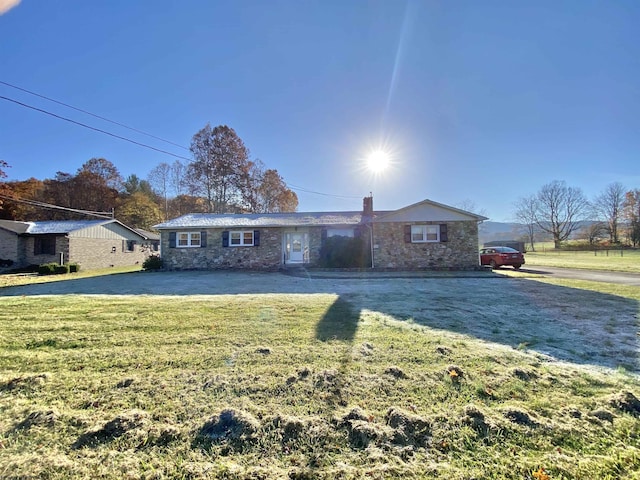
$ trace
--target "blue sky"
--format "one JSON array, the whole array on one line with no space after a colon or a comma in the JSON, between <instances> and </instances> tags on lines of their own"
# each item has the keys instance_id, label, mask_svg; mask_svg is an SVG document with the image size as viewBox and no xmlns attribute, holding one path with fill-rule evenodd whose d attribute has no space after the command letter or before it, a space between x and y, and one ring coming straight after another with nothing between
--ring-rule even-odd
<instances>
[{"instance_id":1,"label":"blue sky","mask_svg":"<svg viewBox=\"0 0 640 480\"><path fill-rule=\"evenodd\" d=\"M376 209L396 209L427 198L451 205L471 202L493 220L509 220L513 201L554 180L564 180L592 197L616 180L631 188L640 188L640 2L635 0L603 1L450 1L354 0L226 1L24 0L0 16L0 80L80 108L188 147L192 136L207 123L232 126L256 158L277 169L289 184L330 196L298 191L300 211L360 209L362 197L372 190ZM78 126L0 99L0 158L10 163L9 179L52 178L57 171L73 173L88 159L101 156L113 162L125 177L133 173L144 179L154 166L175 158ZM1 95L188 158L189 152L0 84ZM393 153L393 166L376 177L362 167L369 148L382 144Z\"/></svg>"}]
</instances>

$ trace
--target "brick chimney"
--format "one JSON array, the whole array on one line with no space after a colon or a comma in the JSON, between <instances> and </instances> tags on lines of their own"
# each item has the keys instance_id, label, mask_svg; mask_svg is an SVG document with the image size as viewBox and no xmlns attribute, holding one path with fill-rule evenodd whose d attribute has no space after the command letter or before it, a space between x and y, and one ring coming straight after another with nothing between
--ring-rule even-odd
<instances>
[{"instance_id":1,"label":"brick chimney","mask_svg":"<svg viewBox=\"0 0 640 480\"><path fill-rule=\"evenodd\" d=\"M370 196L366 197L363 198L363 216L369 216L369 217L373 216L373 197L370 193Z\"/></svg>"}]
</instances>

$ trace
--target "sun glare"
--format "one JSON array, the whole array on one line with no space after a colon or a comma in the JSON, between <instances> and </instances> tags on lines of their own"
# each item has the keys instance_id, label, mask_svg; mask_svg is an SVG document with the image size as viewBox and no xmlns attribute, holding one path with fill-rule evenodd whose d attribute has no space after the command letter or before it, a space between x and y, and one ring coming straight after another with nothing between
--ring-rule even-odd
<instances>
[{"instance_id":1,"label":"sun glare","mask_svg":"<svg viewBox=\"0 0 640 480\"><path fill-rule=\"evenodd\" d=\"M390 155L388 152L379 149L371 152L368 156L366 160L367 164L367 168L374 173L381 173L389 167L390 161Z\"/></svg>"}]
</instances>

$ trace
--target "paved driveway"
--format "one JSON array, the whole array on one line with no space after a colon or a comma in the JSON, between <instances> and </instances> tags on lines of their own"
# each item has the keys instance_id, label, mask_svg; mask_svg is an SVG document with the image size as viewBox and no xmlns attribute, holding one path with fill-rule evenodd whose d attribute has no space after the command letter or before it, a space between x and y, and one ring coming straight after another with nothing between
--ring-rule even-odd
<instances>
[{"instance_id":1,"label":"paved driveway","mask_svg":"<svg viewBox=\"0 0 640 480\"><path fill-rule=\"evenodd\" d=\"M302 272L297 276L276 273L207 271L181 271L177 272L135 272L11 287L0 289L0 296L86 294L125 295L200 295L270 293L353 293L362 292L383 294L429 281L448 280L467 280L469 286L490 280L505 280L504 276L490 272L380 272L374 273L334 272L315 272L308 274ZM640 274L543 267L520 269L521 272L556 278L578 279L640 286Z\"/></svg>"},{"instance_id":2,"label":"paved driveway","mask_svg":"<svg viewBox=\"0 0 640 480\"><path fill-rule=\"evenodd\" d=\"M529 268L522 268L520 272L537 274L554 278L576 279L621 284L635 286L640 286L640 274L634 273L615 272L590 270L549 267L533 267Z\"/></svg>"},{"instance_id":3,"label":"paved driveway","mask_svg":"<svg viewBox=\"0 0 640 480\"><path fill-rule=\"evenodd\" d=\"M176 272L138 272L106 275L97 277L74 279L0 289L0 296L86 294L125 295L208 295L231 294L292 293L352 293L356 292L381 293L395 291L401 283L393 280L403 280L405 285L436 279L463 279L481 281L488 279L505 280L502 276L486 272L435 272L381 273L371 274L351 272L321 272L311 275L302 271L295 275L275 273L214 271L178 271Z\"/></svg>"}]
</instances>

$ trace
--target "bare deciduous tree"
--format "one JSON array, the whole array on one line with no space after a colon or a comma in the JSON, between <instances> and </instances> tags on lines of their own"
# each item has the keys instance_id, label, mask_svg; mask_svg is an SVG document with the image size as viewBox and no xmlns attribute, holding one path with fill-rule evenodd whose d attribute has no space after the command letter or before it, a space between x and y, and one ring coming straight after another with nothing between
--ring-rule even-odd
<instances>
[{"instance_id":1,"label":"bare deciduous tree","mask_svg":"<svg viewBox=\"0 0 640 480\"><path fill-rule=\"evenodd\" d=\"M9 164L5 161L4 160L0 160L0 179L8 177L4 169L9 168Z\"/></svg>"},{"instance_id":2,"label":"bare deciduous tree","mask_svg":"<svg viewBox=\"0 0 640 480\"><path fill-rule=\"evenodd\" d=\"M9 165L6 161L2 160L0 160L0 190L0 194L6 195L6 194L10 193L10 188L6 183L2 182L1 181L3 179L7 177L7 175L4 169L9 167ZM2 206L4 200L0 198L0 206Z\"/></svg>"},{"instance_id":3,"label":"bare deciduous tree","mask_svg":"<svg viewBox=\"0 0 640 480\"><path fill-rule=\"evenodd\" d=\"M479 215L487 217L488 215L485 209L480 209L473 200L467 198L456 204L455 205L456 208Z\"/></svg>"},{"instance_id":4,"label":"bare deciduous tree","mask_svg":"<svg viewBox=\"0 0 640 480\"><path fill-rule=\"evenodd\" d=\"M628 237L633 246L636 247L640 245L640 190L636 189L626 193L623 208L623 216L628 225Z\"/></svg>"},{"instance_id":5,"label":"bare deciduous tree","mask_svg":"<svg viewBox=\"0 0 640 480\"><path fill-rule=\"evenodd\" d=\"M535 234L537 229L536 224L536 219L535 215L536 209L536 195L526 197L522 197L515 202L514 207L515 207L514 214L517 221L525 226L527 232L527 236L531 251L535 251Z\"/></svg>"},{"instance_id":6,"label":"bare deciduous tree","mask_svg":"<svg viewBox=\"0 0 640 480\"><path fill-rule=\"evenodd\" d=\"M615 182L608 185L602 193L596 197L593 203L594 210L598 217L605 223L611 243L619 243L618 225L622 215L625 198L626 189L620 182Z\"/></svg>"},{"instance_id":7,"label":"bare deciduous tree","mask_svg":"<svg viewBox=\"0 0 640 480\"><path fill-rule=\"evenodd\" d=\"M185 179L187 167L180 160L176 160L171 166L170 175L170 192L176 197L177 197L186 193L185 190L186 184Z\"/></svg>"},{"instance_id":8,"label":"bare deciduous tree","mask_svg":"<svg viewBox=\"0 0 640 480\"><path fill-rule=\"evenodd\" d=\"M606 223L595 221L586 224L580 231L580 237L588 241L589 245L594 245L598 241L602 239L603 235L606 235L608 231Z\"/></svg>"},{"instance_id":9,"label":"bare deciduous tree","mask_svg":"<svg viewBox=\"0 0 640 480\"><path fill-rule=\"evenodd\" d=\"M164 220L168 220L168 211L169 189L171 181L171 167L167 162L163 162L152 169L148 175L148 180L156 194L162 198L164 203Z\"/></svg>"},{"instance_id":10,"label":"bare deciduous tree","mask_svg":"<svg viewBox=\"0 0 640 480\"><path fill-rule=\"evenodd\" d=\"M543 186L536 195L535 210L534 216L536 225L542 230L551 234L556 248L560 247L562 242L568 239L580 226L580 221L584 220L589 207L589 204L581 189L573 187L568 187L564 181L554 181Z\"/></svg>"}]
</instances>

